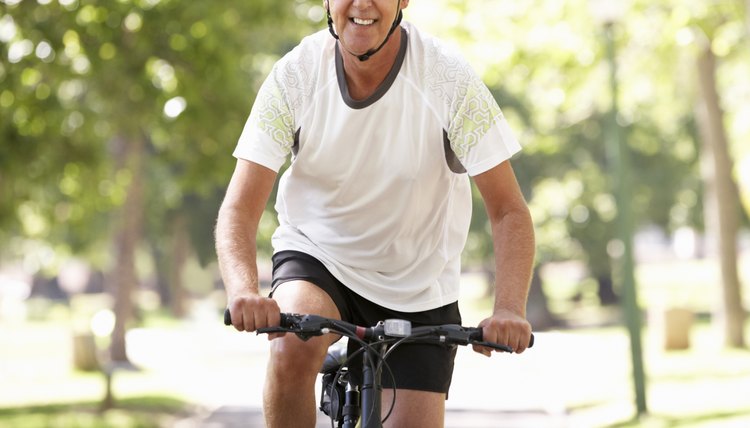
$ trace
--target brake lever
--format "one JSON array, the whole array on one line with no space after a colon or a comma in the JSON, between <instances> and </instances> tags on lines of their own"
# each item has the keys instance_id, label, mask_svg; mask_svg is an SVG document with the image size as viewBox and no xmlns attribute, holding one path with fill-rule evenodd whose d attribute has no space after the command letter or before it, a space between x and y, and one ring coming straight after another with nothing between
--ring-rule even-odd
<instances>
[{"instance_id":1,"label":"brake lever","mask_svg":"<svg viewBox=\"0 0 750 428\"><path fill-rule=\"evenodd\" d=\"M513 353L514 351L512 348L506 345L503 345L495 343L482 341L471 341L470 343L473 345L482 346L509 353Z\"/></svg>"},{"instance_id":2,"label":"brake lever","mask_svg":"<svg viewBox=\"0 0 750 428\"><path fill-rule=\"evenodd\" d=\"M282 327L269 327L265 328L260 328L256 330L256 334L258 335L263 334L284 333L293 332L290 329Z\"/></svg>"},{"instance_id":3,"label":"brake lever","mask_svg":"<svg viewBox=\"0 0 750 428\"><path fill-rule=\"evenodd\" d=\"M299 329L279 327L269 327L267 328L261 328L256 330L256 334L260 335L261 334L288 333L293 333L302 340L306 341L313 337L323 335L324 333L317 331L300 331Z\"/></svg>"}]
</instances>

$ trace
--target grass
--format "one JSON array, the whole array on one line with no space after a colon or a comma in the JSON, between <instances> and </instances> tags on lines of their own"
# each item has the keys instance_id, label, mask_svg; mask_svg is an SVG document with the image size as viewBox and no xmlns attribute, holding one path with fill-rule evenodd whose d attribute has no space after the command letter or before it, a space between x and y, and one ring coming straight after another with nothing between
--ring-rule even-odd
<instances>
[{"instance_id":1,"label":"grass","mask_svg":"<svg viewBox=\"0 0 750 428\"><path fill-rule=\"evenodd\" d=\"M750 366L750 353L746 350L720 350L711 352L695 349L691 351L684 351L651 356L647 362L651 365L649 381L650 385L649 392L653 399L653 415L661 418L666 422L663 426L676 426L671 423L678 420L685 426L716 426L720 423L735 424L731 426L750 426Z\"/></svg>"},{"instance_id":2,"label":"grass","mask_svg":"<svg viewBox=\"0 0 750 428\"><path fill-rule=\"evenodd\" d=\"M73 332L78 331L75 318L55 305L48 320L42 321L4 323L0 331L0 428L73 427L113 427L170 427L175 419L188 416L194 406L185 400L176 392L161 388L152 381L153 372L116 372L113 387L115 400L114 405L107 409L101 408L107 387L104 375L98 371L89 372L76 370L73 366Z\"/></svg>"},{"instance_id":3,"label":"grass","mask_svg":"<svg viewBox=\"0 0 750 428\"><path fill-rule=\"evenodd\" d=\"M626 355L628 340L627 332L622 327L576 330L566 333L576 343L601 345L577 349L583 362L578 363L579 381L575 389L569 391L566 405L572 426L599 427L644 427L648 428L685 427L750 427L750 350L728 349L716 345L715 327L707 322L698 322L691 327L691 347L685 350L671 351L663 349L660 333L651 328L644 329L643 339L648 414L636 419L631 375L629 369L630 355ZM626 369L614 371L600 368L608 365ZM614 347L620 350L606 349Z\"/></svg>"},{"instance_id":4,"label":"grass","mask_svg":"<svg viewBox=\"0 0 750 428\"><path fill-rule=\"evenodd\" d=\"M636 418L623 422L610 425L607 428L656 428L689 427L715 427L719 426L743 428L747 426L749 409L745 409L732 412L723 412L708 414L704 414L690 417L678 416L647 416Z\"/></svg>"},{"instance_id":5,"label":"grass","mask_svg":"<svg viewBox=\"0 0 750 428\"><path fill-rule=\"evenodd\" d=\"M564 395L563 405L573 427L711 427L750 427L750 351L726 349L721 342L718 326L710 324L711 315L718 305L721 294L720 283L721 278L717 262L710 260L672 260L638 264L636 272L640 306L644 314L642 335L646 376L648 415L636 419L630 366L629 339L619 308L603 308L596 305L596 283L585 281L580 265L569 263L548 267L545 277L545 290L552 311L570 325L554 332L564 336L562 346L552 349L542 349L544 338L539 341L538 351L560 355L548 363L576 373L567 377L550 378L545 381L556 389L554 395ZM666 309L687 309L696 315L689 330L691 348L681 351L664 350L661 317ZM750 307L750 253L745 252L739 263L745 307ZM566 354L564 348L567 340L578 345ZM750 318L746 324L746 343L750 345ZM485 312L490 308L486 303L475 305ZM610 327L583 327L605 325Z\"/></svg>"},{"instance_id":6,"label":"grass","mask_svg":"<svg viewBox=\"0 0 750 428\"><path fill-rule=\"evenodd\" d=\"M17 407L0 408L0 428L18 427L77 428L123 428L138 427L145 428L170 426L177 418L187 414L188 404L172 397L156 396L130 397L120 400L114 408L104 410L100 409L100 402L93 401L57 404L21 406Z\"/></svg>"}]
</instances>

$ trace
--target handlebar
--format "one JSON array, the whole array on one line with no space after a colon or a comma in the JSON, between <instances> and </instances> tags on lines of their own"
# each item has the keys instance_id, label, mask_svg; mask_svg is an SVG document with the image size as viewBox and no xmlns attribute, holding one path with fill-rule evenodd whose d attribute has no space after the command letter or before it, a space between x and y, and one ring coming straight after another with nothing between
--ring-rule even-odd
<instances>
[{"instance_id":1,"label":"handlebar","mask_svg":"<svg viewBox=\"0 0 750 428\"><path fill-rule=\"evenodd\" d=\"M425 343L439 343L451 345L475 345L488 347L493 349L512 353L513 349L506 345L483 341L482 327L465 327L453 324L413 327L408 321L400 320L385 320L371 327L364 327L340 320L327 318L316 315L304 314L281 313L280 326L257 329L257 334L280 333L293 333L304 340L330 333L337 333L349 337L354 337L367 342L382 341L388 339L400 339ZM227 308L224 313L224 325L232 325L230 312ZM529 347L534 346L534 334L530 339Z\"/></svg>"}]
</instances>

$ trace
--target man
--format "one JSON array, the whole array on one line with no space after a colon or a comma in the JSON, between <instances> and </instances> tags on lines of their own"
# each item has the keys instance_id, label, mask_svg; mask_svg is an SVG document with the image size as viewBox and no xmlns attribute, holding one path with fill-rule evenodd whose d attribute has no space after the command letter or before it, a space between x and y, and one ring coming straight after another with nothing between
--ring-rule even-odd
<instances>
[{"instance_id":1,"label":"man","mask_svg":"<svg viewBox=\"0 0 750 428\"><path fill-rule=\"evenodd\" d=\"M494 99L463 59L400 18L410 0L325 0L330 29L308 37L276 64L260 91L234 154L239 159L219 214L216 231L217 250L234 327L245 332L279 324L279 312L311 313L366 325L388 318L406 318L417 324L461 323L457 304L461 254L467 235L471 212L470 176L483 196L492 228L497 274L494 312L483 323L485 340L506 344L520 354L528 345L532 329L524 316L534 254L532 221L508 159L520 149ZM315 380L328 346L339 338L329 335L302 342L293 335L273 336L264 394L264 414L269 427L315 426ZM393 354L388 363L395 375L398 401L388 422L396 427L443 426L445 400L451 379L455 349L432 345L410 345ZM258 224L278 171L291 154L292 162L280 180L276 206L280 225L274 235L272 298L259 295L256 261L256 235ZM383 403L390 403L389 376L384 376ZM490 356L490 350L476 347L476 351Z\"/></svg>"}]
</instances>

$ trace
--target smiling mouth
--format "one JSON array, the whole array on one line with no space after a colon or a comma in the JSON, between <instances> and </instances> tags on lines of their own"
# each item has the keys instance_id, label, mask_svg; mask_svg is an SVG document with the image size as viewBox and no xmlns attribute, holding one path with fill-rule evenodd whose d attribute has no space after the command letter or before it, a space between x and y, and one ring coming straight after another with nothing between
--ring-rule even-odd
<instances>
[{"instance_id":1,"label":"smiling mouth","mask_svg":"<svg viewBox=\"0 0 750 428\"><path fill-rule=\"evenodd\" d=\"M358 18L354 17L356 18L350 18L350 21L357 25L367 26L371 25L375 23L375 19L362 19Z\"/></svg>"}]
</instances>

